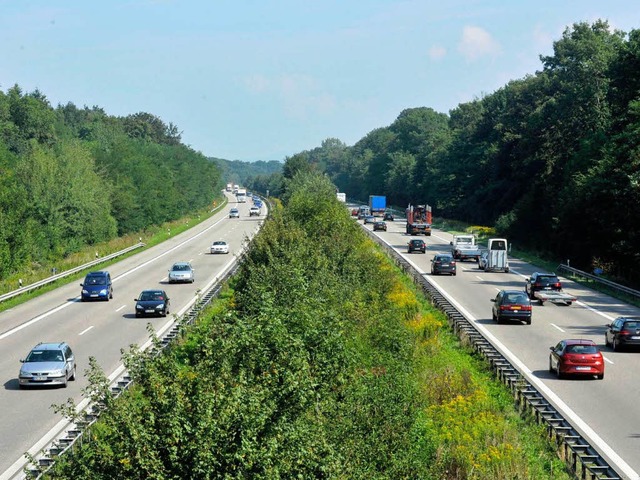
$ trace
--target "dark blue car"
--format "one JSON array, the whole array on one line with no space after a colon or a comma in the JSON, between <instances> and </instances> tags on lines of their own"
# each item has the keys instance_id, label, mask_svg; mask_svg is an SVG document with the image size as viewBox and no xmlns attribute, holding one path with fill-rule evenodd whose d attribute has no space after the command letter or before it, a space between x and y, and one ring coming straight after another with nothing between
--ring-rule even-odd
<instances>
[{"instance_id":1,"label":"dark blue car","mask_svg":"<svg viewBox=\"0 0 640 480\"><path fill-rule=\"evenodd\" d=\"M86 275L84 282L79 285L82 287L81 294L81 301L96 300L102 300L107 301L113 298L113 290L112 281L109 272L105 271L97 271L95 272L91 272Z\"/></svg>"}]
</instances>

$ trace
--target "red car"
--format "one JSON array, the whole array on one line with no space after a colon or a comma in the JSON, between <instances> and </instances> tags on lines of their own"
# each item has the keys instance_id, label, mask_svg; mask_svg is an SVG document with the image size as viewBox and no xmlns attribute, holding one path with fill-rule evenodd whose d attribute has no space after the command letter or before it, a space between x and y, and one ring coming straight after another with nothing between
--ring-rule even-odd
<instances>
[{"instance_id":1,"label":"red car","mask_svg":"<svg viewBox=\"0 0 640 480\"><path fill-rule=\"evenodd\" d=\"M557 373L558 378L562 378L566 375L584 375L595 376L599 379L603 379L605 366L603 357L597 345L592 340L576 339L561 340L555 347L550 347L551 352L549 358L549 371Z\"/></svg>"}]
</instances>

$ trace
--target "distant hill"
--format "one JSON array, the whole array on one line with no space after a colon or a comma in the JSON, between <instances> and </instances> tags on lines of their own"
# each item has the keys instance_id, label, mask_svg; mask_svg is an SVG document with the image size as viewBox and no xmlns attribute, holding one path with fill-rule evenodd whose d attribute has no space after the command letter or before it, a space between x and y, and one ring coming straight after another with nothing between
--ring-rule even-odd
<instances>
[{"instance_id":1,"label":"distant hill","mask_svg":"<svg viewBox=\"0 0 640 480\"><path fill-rule=\"evenodd\" d=\"M209 159L213 161L222 169L222 177L225 182L237 183L242 185L247 183L248 178L260 176L269 176L272 174L282 172L283 162L274 160L266 161L247 162L236 160L231 161L212 157Z\"/></svg>"}]
</instances>

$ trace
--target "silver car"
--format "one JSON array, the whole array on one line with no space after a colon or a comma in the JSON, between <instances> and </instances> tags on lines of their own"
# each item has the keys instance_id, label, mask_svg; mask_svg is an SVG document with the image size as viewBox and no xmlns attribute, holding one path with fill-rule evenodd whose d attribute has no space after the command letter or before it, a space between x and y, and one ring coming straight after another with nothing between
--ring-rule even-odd
<instances>
[{"instance_id":1,"label":"silver car","mask_svg":"<svg viewBox=\"0 0 640 480\"><path fill-rule=\"evenodd\" d=\"M169 283L193 283L195 280L194 270L190 262L176 262L171 268L168 273L168 279Z\"/></svg>"},{"instance_id":2,"label":"silver car","mask_svg":"<svg viewBox=\"0 0 640 480\"><path fill-rule=\"evenodd\" d=\"M31 350L26 358L19 361L22 363L19 374L19 384L20 388L31 386L61 386L66 388L68 381L76 379L76 366L74 354L68 344L62 342L60 343L40 343Z\"/></svg>"},{"instance_id":3,"label":"silver car","mask_svg":"<svg viewBox=\"0 0 640 480\"><path fill-rule=\"evenodd\" d=\"M229 246L226 241L214 241L210 248L210 253L213 254L228 254L229 252Z\"/></svg>"}]
</instances>

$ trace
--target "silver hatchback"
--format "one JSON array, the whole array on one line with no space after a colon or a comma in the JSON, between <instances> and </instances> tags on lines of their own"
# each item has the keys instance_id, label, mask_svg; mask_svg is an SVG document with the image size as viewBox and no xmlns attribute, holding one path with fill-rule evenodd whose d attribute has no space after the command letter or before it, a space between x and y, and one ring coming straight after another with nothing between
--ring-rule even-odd
<instances>
[{"instance_id":1,"label":"silver hatchback","mask_svg":"<svg viewBox=\"0 0 640 480\"><path fill-rule=\"evenodd\" d=\"M171 268L168 273L168 279L169 283L176 283L180 282L193 283L195 280L195 273L193 268L190 262L176 262Z\"/></svg>"},{"instance_id":2,"label":"silver hatchback","mask_svg":"<svg viewBox=\"0 0 640 480\"><path fill-rule=\"evenodd\" d=\"M25 359L20 360L22 364L19 374L19 385L21 389L28 386L58 386L67 387L68 381L76 379L76 366L74 354L68 344L62 342L60 343L40 343L33 348Z\"/></svg>"}]
</instances>

